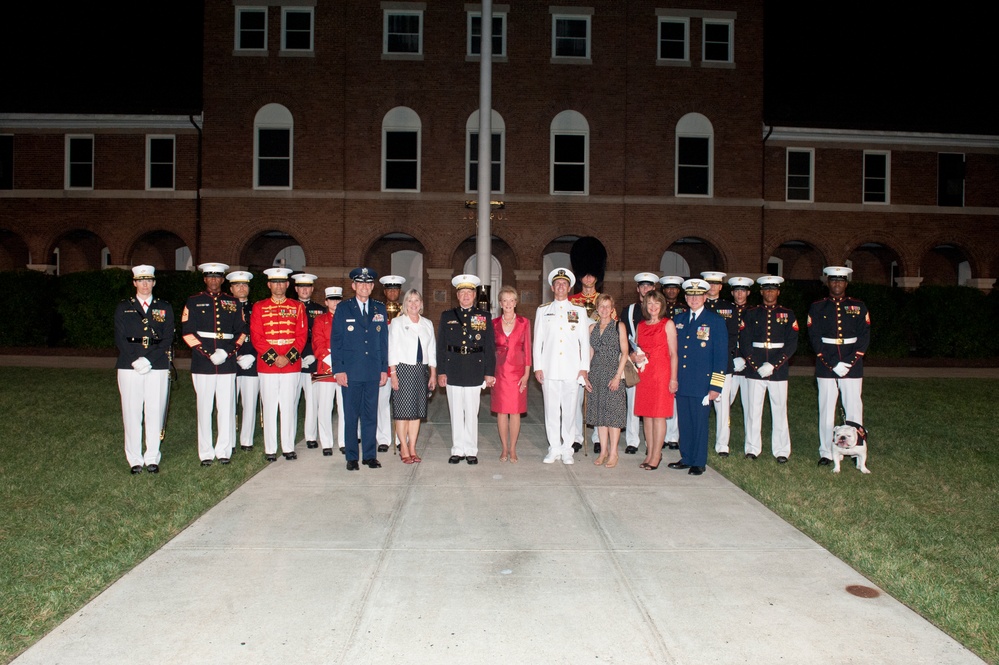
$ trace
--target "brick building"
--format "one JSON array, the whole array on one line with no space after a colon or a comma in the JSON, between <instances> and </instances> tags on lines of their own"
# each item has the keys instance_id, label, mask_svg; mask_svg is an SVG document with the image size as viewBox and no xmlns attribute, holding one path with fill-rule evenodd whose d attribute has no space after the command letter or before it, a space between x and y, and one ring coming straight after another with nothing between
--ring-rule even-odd
<instances>
[{"instance_id":1,"label":"brick building","mask_svg":"<svg viewBox=\"0 0 999 665\"><path fill-rule=\"evenodd\" d=\"M542 278L552 266L565 264L576 237L596 235L609 252L604 290L631 299L633 273L644 270L689 274L712 268L746 274L777 272L791 279L815 279L825 264L850 262L857 280L912 288L926 282L991 288L999 268L999 137L769 126L764 122L763 4L750 0L713 3L598 0L584 6L523 1L493 5L493 199L505 203L492 217L494 284L515 284L528 308L547 297ZM148 262L167 270L210 259L259 270L279 262L319 274L322 285L345 282L348 270L362 264L404 275L424 292L431 318L451 304L450 276L474 269L477 167L479 6L456 1L347 3L322 0L206 2L204 17L203 107L189 116L0 115L0 269L77 270Z\"/></svg>"}]
</instances>

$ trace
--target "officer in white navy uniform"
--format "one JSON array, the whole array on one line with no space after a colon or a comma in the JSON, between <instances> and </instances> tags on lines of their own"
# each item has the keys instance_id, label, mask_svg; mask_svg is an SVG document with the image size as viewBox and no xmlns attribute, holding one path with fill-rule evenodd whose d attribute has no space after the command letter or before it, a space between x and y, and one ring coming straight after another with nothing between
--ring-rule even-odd
<instances>
[{"instance_id":1,"label":"officer in white navy uniform","mask_svg":"<svg viewBox=\"0 0 999 665\"><path fill-rule=\"evenodd\" d=\"M132 474L140 474L144 467L150 473L159 473L161 435L168 392L170 353L174 335L174 314L170 303L152 296L152 290L155 284L155 268L150 265L139 265L132 268L135 296L122 301L117 306L114 317L115 341L119 354L115 364L123 417L125 454ZM141 442L145 431L145 453Z\"/></svg>"},{"instance_id":2,"label":"officer in white navy uniform","mask_svg":"<svg viewBox=\"0 0 999 665\"><path fill-rule=\"evenodd\" d=\"M816 376L818 387L819 415L819 466L832 465L832 429L834 425L837 399L841 398L846 420L863 425L862 383L863 379L863 359L870 342L870 315L864 302L845 295L849 276L853 273L851 268L831 265L823 270L829 291L829 296L812 304L808 315L809 338L816 355Z\"/></svg>"},{"instance_id":3,"label":"officer in white navy uniform","mask_svg":"<svg viewBox=\"0 0 999 665\"><path fill-rule=\"evenodd\" d=\"M544 399L546 432L550 448L543 461L548 464L560 460L565 464L573 464L573 444L576 438L575 404L579 384L586 381L590 365L589 320L585 308L570 303L567 296L575 282L574 274L566 268L556 268L549 273L548 280L556 300L538 307L535 321L533 351L536 378L542 385Z\"/></svg>"}]
</instances>

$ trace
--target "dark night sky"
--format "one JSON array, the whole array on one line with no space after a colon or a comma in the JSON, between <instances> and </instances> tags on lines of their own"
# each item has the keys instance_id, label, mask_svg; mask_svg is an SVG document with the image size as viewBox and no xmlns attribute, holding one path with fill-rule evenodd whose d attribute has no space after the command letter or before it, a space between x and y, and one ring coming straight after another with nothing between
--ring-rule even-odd
<instances>
[{"instance_id":1,"label":"dark night sky","mask_svg":"<svg viewBox=\"0 0 999 665\"><path fill-rule=\"evenodd\" d=\"M986 99L987 86L995 91L999 73L991 20L986 11L958 5L925 10L879 8L881 3L853 4L771 0L767 1L766 84L766 120L768 124L999 134L999 112ZM201 111L201 8L197 0L171 0L163 2L113 0L99 3L68 3L57 10L43 3L15 3L0 23L0 62L4 63L0 93L0 112L184 113Z\"/></svg>"}]
</instances>

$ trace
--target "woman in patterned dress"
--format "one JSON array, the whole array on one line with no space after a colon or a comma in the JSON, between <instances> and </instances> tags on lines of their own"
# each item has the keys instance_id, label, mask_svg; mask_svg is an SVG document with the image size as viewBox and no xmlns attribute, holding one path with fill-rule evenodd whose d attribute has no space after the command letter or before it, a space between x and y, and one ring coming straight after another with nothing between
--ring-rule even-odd
<instances>
[{"instance_id":1,"label":"woman in patterned dress","mask_svg":"<svg viewBox=\"0 0 999 665\"><path fill-rule=\"evenodd\" d=\"M531 327L529 319L515 313L518 300L517 290L510 286L504 286L499 293L501 316L493 320L497 358L496 365L496 381L491 390L491 410L497 414L497 424L502 447L500 461L517 462L516 444L519 437L521 414L527 412L527 388L532 360Z\"/></svg>"},{"instance_id":2,"label":"woman in patterned dress","mask_svg":"<svg viewBox=\"0 0 999 665\"><path fill-rule=\"evenodd\" d=\"M402 313L389 324L389 342L388 359L392 390L392 409L399 441L401 461L408 464L422 461L415 451L421 420L426 417L428 393L436 389L436 342L433 325L430 320L422 316L424 300L418 291L410 289L403 298Z\"/></svg>"},{"instance_id":3,"label":"woman in patterned dress","mask_svg":"<svg viewBox=\"0 0 999 665\"><path fill-rule=\"evenodd\" d=\"M600 455L593 463L599 466L605 463L607 468L616 467L618 460L618 446L621 431L627 419L627 397L623 379L624 365L628 358L628 342L625 326L614 319L614 300L610 295L602 294L595 299L596 311L600 319L590 327L591 362L586 387L588 393L586 411L586 422L596 428L600 443Z\"/></svg>"}]
</instances>

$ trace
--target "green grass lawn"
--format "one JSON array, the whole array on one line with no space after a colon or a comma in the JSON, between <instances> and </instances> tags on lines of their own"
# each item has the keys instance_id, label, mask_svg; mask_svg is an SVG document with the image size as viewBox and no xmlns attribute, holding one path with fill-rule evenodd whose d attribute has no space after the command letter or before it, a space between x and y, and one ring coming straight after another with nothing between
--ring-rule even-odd
<instances>
[{"instance_id":1,"label":"green grass lawn","mask_svg":"<svg viewBox=\"0 0 999 665\"><path fill-rule=\"evenodd\" d=\"M840 475L831 473L831 467L818 468L817 391L814 378L792 378L789 390L789 415L793 453L787 466L776 465L769 448L769 406L765 408L764 455L754 462L743 459L743 413L738 401L732 410L732 456L724 460L710 453L708 464L895 597L905 603L991 663L999 663L999 449L994 428L999 381L940 379L866 379L864 384L865 424L870 431L869 475L861 475L851 458L845 458Z\"/></svg>"},{"instance_id":2,"label":"green grass lawn","mask_svg":"<svg viewBox=\"0 0 999 665\"><path fill-rule=\"evenodd\" d=\"M262 454L234 453L232 465L201 468L196 446L194 394L189 374L183 371L175 388L159 474L130 475L124 453L120 404L114 370L61 370L0 367L0 505L4 510L0 529L0 662L8 662L256 473L265 464Z\"/></svg>"},{"instance_id":3,"label":"green grass lawn","mask_svg":"<svg viewBox=\"0 0 999 665\"><path fill-rule=\"evenodd\" d=\"M992 429L999 381L875 379L865 380L865 421L871 432L870 475L862 476L847 459L839 476L817 466L816 389L813 379L793 378L789 392L793 453L787 466L776 465L769 452L769 426L765 428L764 455L754 463L742 458L742 411L738 404L733 408L732 457L723 460L711 454L709 464L883 588L992 663L999 663L999 455ZM0 524L0 662L8 662L257 472L265 463L261 454L234 454L232 465L200 468L196 450L193 393L188 373L182 373L175 393L159 476L129 474L124 457L120 408L114 371L0 368L0 503L5 517Z\"/></svg>"}]
</instances>

